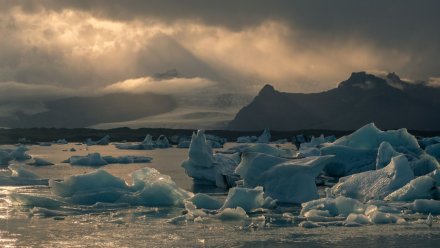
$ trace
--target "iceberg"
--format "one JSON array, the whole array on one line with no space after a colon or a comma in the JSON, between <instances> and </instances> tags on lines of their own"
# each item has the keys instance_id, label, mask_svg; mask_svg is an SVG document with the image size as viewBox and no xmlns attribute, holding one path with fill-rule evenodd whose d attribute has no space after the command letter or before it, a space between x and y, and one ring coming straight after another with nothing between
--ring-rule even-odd
<instances>
[{"instance_id":1,"label":"iceberg","mask_svg":"<svg viewBox=\"0 0 440 248\"><path fill-rule=\"evenodd\" d=\"M351 214L363 214L366 208L366 206L361 202L355 199L349 198L343 196L339 196L335 198L322 198L303 203L301 204L302 208L300 214L302 216L306 216L309 211L316 210L325 211L331 216L339 216L337 215L347 216Z\"/></svg>"},{"instance_id":2,"label":"iceberg","mask_svg":"<svg viewBox=\"0 0 440 248\"><path fill-rule=\"evenodd\" d=\"M237 179L238 181L238 177L234 172L237 165L237 162L232 158L222 154L213 154L212 149L204 134L204 130L200 130L196 133L193 133L189 150L189 154L187 159L181 164L188 176L192 177L195 183L200 184L207 184L216 185L217 187L226 188L234 186Z\"/></svg>"},{"instance_id":3,"label":"iceberg","mask_svg":"<svg viewBox=\"0 0 440 248\"><path fill-rule=\"evenodd\" d=\"M0 175L0 185L5 186L16 186L37 185L48 185L48 181L47 179L43 179L39 176L30 171L27 170L21 166L17 165L12 165L8 166L8 171L3 171Z\"/></svg>"},{"instance_id":4,"label":"iceberg","mask_svg":"<svg viewBox=\"0 0 440 248\"><path fill-rule=\"evenodd\" d=\"M412 206L413 206L414 211L421 213L428 214L430 213L434 215L440 215L440 201L436 200L419 199L414 201Z\"/></svg>"},{"instance_id":5,"label":"iceberg","mask_svg":"<svg viewBox=\"0 0 440 248\"><path fill-rule=\"evenodd\" d=\"M438 143L436 144L430 145L425 148L426 153L427 153L434 157L438 160L440 160L440 143Z\"/></svg>"},{"instance_id":6,"label":"iceberg","mask_svg":"<svg viewBox=\"0 0 440 248\"><path fill-rule=\"evenodd\" d=\"M349 135L340 138L333 142L333 146L334 145L346 146L359 149L378 149L381 143L385 141L389 143L392 147L397 148L402 147L407 150L415 152L419 152L420 148L416 138L412 135L404 128L396 130L383 131L377 128L373 122L362 127L356 131Z\"/></svg>"},{"instance_id":7,"label":"iceberg","mask_svg":"<svg viewBox=\"0 0 440 248\"><path fill-rule=\"evenodd\" d=\"M319 198L315 182L315 180L318 175L330 160L332 156L311 157L303 159L289 160L265 154L257 153L246 153L242 155L242 160L235 172L242 177L244 186L248 187L263 186L267 195L280 202L293 203L300 203Z\"/></svg>"},{"instance_id":8,"label":"iceberg","mask_svg":"<svg viewBox=\"0 0 440 248\"><path fill-rule=\"evenodd\" d=\"M221 210L229 208L235 208L239 207L249 213L256 209L263 208L265 202L263 187L256 187L252 189L246 188L239 188L235 187L230 189L229 190L228 195L221 209Z\"/></svg>"},{"instance_id":9,"label":"iceberg","mask_svg":"<svg viewBox=\"0 0 440 248\"><path fill-rule=\"evenodd\" d=\"M334 195L341 195L360 200L365 201L372 199L383 199L392 192L402 187L414 178L414 174L410 166L408 161L404 155L398 155L400 156L393 157L390 163L385 167L381 169L373 171L368 171L341 178L337 184L333 186L331 190Z\"/></svg>"},{"instance_id":10,"label":"iceberg","mask_svg":"<svg viewBox=\"0 0 440 248\"><path fill-rule=\"evenodd\" d=\"M440 136L436 136L434 137L426 137L419 140L419 143L422 148L425 148L431 145L440 143Z\"/></svg>"},{"instance_id":11,"label":"iceberg","mask_svg":"<svg viewBox=\"0 0 440 248\"><path fill-rule=\"evenodd\" d=\"M257 142L258 143L269 143L271 138L271 135L269 129L265 128L262 134L258 137Z\"/></svg>"},{"instance_id":12,"label":"iceberg","mask_svg":"<svg viewBox=\"0 0 440 248\"><path fill-rule=\"evenodd\" d=\"M154 148L154 143L152 140L152 136L150 135L146 135L146 136L142 142L140 143L134 143L124 144L126 143L115 144L115 147L119 149L132 150L153 150Z\"/></svg>"},{"instance_id":13,"label":"iceberg","mask_svg":"<svg viewBox=\"0 0 440 248\"><path fill-rule=\"evenodd\" d=\"M206 194L201 193L197 193L199 194L195 194L192 198L188 199L198 208L206 209L211 210L216 210L221 208L222 207L222 203L221 203L216 199Z\"/></svg>"},{"instance_id":14,"label":"iceberg","mask_svg":"<svg viewBox=\"0 0 440 248\"><path fill-rule=\"evenodd\" d=\"M185 200L193 196L193 194L178 187L175 183L169 176L161 174L156 170L151 168L146 167L132 173L133 184L128 186L123 179L114 176L103 170L98 170L90 173L68 177L61 181L50 180L49 184L53 196L61 198L65 202L70 204L91 205L99 202L108 203L126 203L135 206L183 206Z\"/></svg>"},{"instance_id":15,"label":"iceberg","mask_svg":"<svg viewBox=\"0 0 440 248\"><path fill-rule=\"evenodd\" d=\"M333 145L321 148L321 155L335 155L324 169L324 171L328 176L335 177L341 177L351 175L357 173L375 169L376 165L376 161L377 151L372 149L359 149L351 147L340 145Z\"/></svg>"},{"instance_id":16,"label":"iceberg","mask_svg":"<svg viewBox=\"0 0 440 248\"><path fill-rule=\"evenodd\" d=\"M14 149L0 149L0 166L5 166L9 165L9 162L13 160L19 161L23 161L31 159L31 155L26 154L26 152L29 149L21 145Z\"/></svg>"},{"instance_id":17,"label":"iceberg","mask_svg":"<svg viewBox=\"0 0 440 248\"><path fill-rule=\"evenodd\" d=\"M156 147L154 148L160 148L162 149L171 147L171 146L166 136L162 135L160 135L155 142L154 146Z\"/></svg>"},{"instance_id":18,"label":"iceberg","mask_svg":"<svg viewBox=\"0 0 440 248\"><path fill-rule=\"evenodd\" d=\"M236 142L239 143L252 143L257 141L258 139L258 137L254 136L241 136L239 137L238 137Z\"/></svg>"},{"instance_id":19,"label":"iceberg","mask_svg":"<svg viewBox=\"0 0 440 248\"><path fill-rule=\"evenodd\" d=\"M394 157L399 155L402 154L394 150L390 143L389 143L385 141L381 143L378 149L376 163L376 170L384 167L389 164L393 156Z\"/></svg>"},{"instance_id":20,"label":"iceberg","mask_svg":"<svg viewBox=\"0 0 440 248\"><path fill-rule=\"evenodd\" d=\"M113 164L118 163L122 164L135 163L146 163L151 162L152 158L143 156L121 156L117 157L107 156L102 156L98 153L90 153L90 154L83 156L76 155L71 157L63 162L70 163L71 165L86 166L103 166L109 164Z\"/></svg>"},{"instance_id":21,"label":"iceberg","mask_svg":"<svg viewBox=\"0 0 440 248\"><path fill-rule=\"evenodd\" d=\"M111 136L107 135L105 136L99 140L97 141L93 141L92 139L88 138L85 143L85 144L89 146L96 145L108 145L110 142L110 137Z\"/></svg>"},{"instance_id":22,"label":"iceberg","mask_svg":"<svg viewBox=\"0 0 440 248\"><path fill-rule=\"evenodd\" d=\"M423 176L416 178L412 180L407 184L401 188L393 192L384 198L384 200L391 201L413 201L417 199L431 199L435 194L437 190L435 181L432 177L428 176Z\"/></svg>"},{"instance_id":23,"label":"iceberg","mask_svg":"<svg viewBox=\"0 0 440 248\"><path fill-rule=\"evenodd\" d=\"M417 159L415 159L409 163L413 171L415 176L420 176L425 175L437 169L440 169L440 166L438 162L435 158L428 154L423 154Z\"/></svg>"}]
</instances>

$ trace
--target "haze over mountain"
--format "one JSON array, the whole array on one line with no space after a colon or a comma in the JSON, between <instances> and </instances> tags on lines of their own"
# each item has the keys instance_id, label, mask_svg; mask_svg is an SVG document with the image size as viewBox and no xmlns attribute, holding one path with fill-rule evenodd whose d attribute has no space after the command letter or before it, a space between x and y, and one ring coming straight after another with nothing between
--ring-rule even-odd
<instances>
[{"instance_id":1,"label":"haze over mountain","mask_svg":"<svg viewBox=\"0 0 440 248\"><path fill-rule=\"evenodd\" d=\"M286 93L275 90L273 86L266 84L251 103L239 111L234 120L230 123L229 128L236 130L256 130L266 128L278 130L324 129L339 130L354 130L367 123L375 122L378 127L386 129L406 127L415 130L440 130L440 87L431 86L423 82L410 83L400 79L396 74L392 73L382 77L364 72L353 73L347 80L340 83L337 88L319 93Z\"/></svg>"}]
</instances>

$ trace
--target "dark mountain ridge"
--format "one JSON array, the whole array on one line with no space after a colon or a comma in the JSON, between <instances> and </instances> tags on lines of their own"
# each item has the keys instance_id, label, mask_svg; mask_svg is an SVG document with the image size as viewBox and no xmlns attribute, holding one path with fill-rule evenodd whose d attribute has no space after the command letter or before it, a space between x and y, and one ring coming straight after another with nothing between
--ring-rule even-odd
<instances>
[{"instance_id":1,"label":"dark mountain ridge","mask_svg":"<svg viewBox=\"0 0 440 248\"><path fill-rule=\"evenodd\" d=\"M336 130L353 130L373 121L379 127L385 129L391 129L404 127L409 129L433 131L440 130L440 88L432 87L422 82L412 83L401 80L396 74L390 73L385 78L363 72L356 72L351 75L349 79L340 83L338 87L324 92L307 94L301 93L286 93L277 91L271 85L266 85L254 99L251 103L240 110L233 121L229 124L229 128L235 130L258 130L266 127L275 130L327 129Z\"/></svg>"}]
</instances>

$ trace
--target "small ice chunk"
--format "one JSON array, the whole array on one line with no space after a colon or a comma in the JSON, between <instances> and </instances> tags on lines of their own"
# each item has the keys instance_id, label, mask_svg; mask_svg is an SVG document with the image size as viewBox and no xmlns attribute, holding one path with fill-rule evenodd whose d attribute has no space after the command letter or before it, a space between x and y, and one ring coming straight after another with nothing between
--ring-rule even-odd
<instances>
[{"instance_id":1,"label":"small ice chunk","mask_svg":"<svg viewBox=\"0 0 440 248\"><path fill-rule=\"evenodd\" d=\"M314 228L321 227L321 226L314 222L310 221L303 221L297 226L305 228Z\"/></svg>"},{"instance_id":2,"label":"small ice chunk","mask_svg":"<svg viewBox=\"0 0 440 248\"><path fill-rule=\"evenodd\" d=\"M363 225L369 224L370 222L369 218L366 215L362 214L358 214L352 213L350 214L349 214L346 220L346 222L353 223L357 223Z\"/></svg>"},{"instance_id":3,"label":"small ice chunk","mask_svg":"<svg viewBox=\"0 0 440 248\"><path fill-rule=\"evenodd\" d=\"M213 210L219 209L222 207L222 203L221 203L216 199L206 194L201 193L197 193L199 194L195 194L192 198L188 199L198 208Z\"/></svg>"},{"instance_id":4,"label":"small ice chunk","mask_svg":"<svg viewBox=\"0 0 440 248\"><path fill-rule=\"evenodd\" d=\"M235 208L228 208L222 209L219 213L215 215L218 219L226 221L238 221L247 219L248 217L245 210L239 206Z\"/></svg>"},{"instance_id":5,"label":"small ice chunk","mask_svg":"<svg viewBox=\"0 0 440 248\"><path fill-rule=\"evenodd\" d=\"M221 209L240 207L246 211L246 212L250 212L255 209L261 208L265 202L263 188L261 187L256 187L253 189L243 188L239 188L235 187L230 189L227 197Z\"/></svg>"}]
</instances>

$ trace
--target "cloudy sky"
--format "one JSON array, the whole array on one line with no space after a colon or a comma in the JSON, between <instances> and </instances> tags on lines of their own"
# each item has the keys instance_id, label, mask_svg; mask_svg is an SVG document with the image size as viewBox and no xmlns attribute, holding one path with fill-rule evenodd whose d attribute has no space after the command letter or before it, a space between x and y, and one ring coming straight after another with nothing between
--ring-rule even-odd
<instances>
[{"instance_id":1,"label":"cloudy sky","mask_svg":"<svg viewBox=\"0 0 440 248\"><path fill-rule=\"evenodd\" d=\"M0 116L17 110L32 112L42 101L76 95L104 94L110 92L126 91L130 92L149 91L164 94L177 94L209 87L222 92L240 92L253 94L266 83L273 84L277 89L294 92L316 92L332 88L354 71L393 71L405 78L432 81L440 77L440 14L440 0L402 0L398 1L384 0L355 1L351 0L270 0L227 0L223 1L195 0L0 0ZM176 68L181 77L159 82L153 75Z\"/></svg>"}]
</instances>

